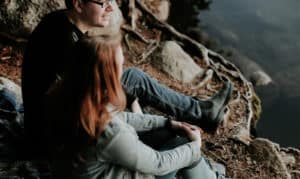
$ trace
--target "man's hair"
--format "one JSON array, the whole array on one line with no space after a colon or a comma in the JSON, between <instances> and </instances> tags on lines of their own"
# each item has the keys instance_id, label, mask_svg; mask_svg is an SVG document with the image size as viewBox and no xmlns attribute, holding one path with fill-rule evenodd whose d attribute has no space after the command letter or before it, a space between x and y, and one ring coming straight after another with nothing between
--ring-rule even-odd
<instances>
[{"instance_id":1,"label":"man's hair","mask_svg":"<svg viewBox=\"0 0 300 179\"><path fill-rule=\"evenodd\" d=\"M68 9L72 9L74 7L73 4L73 0L65 0L65 4L67 8Z\"/></svg>"},{"instance_id":2,"label":"man's hair","mask_svg":"<svg viewBox=\"0 0 300 179\"><path fill-rule=\"evenodd\" d=\"M74 8L73 4L73 0L65 0L65 4L68 10L69 9L70 9ZM89 1L87 0L82 0L82 2L84 2L85 3Z\"/></svg>"}]
</instances>

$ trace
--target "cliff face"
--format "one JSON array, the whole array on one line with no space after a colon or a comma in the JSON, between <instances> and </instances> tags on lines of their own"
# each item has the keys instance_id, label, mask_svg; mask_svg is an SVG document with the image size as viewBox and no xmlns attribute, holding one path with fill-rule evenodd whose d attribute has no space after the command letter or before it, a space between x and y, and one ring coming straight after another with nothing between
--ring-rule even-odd
<instances>
[{"instance_id":1,"label":"cliff face","mask_svg":"<svg viewBox=\"0 0 300 179\"><path fill-rule=\"evenodd\" d=\"M229 109L226 125L220 128L216 134L203 134L203 154L211 159L224 164L227 170L227 176L235 178L300 178L300 150L291 148L283 148L269 140L252 136L250 131L254 128L258 121L261 108L259 99L254 92L252 84L246 79L236 66L217 53L207 48L193 39L181 33L165 22L170 4L168 0L153 0L149 1L143 0L119 0L118 3L123 14L125 23L122 27L124 38L123 48L127 60L125 66L137 66L167 86L179 92L202 99L206 99L215 94L221 87L225 79L234 83L234 94L229 103ZM22 58L23 49L27 42L19 44L18 38L28 36L42 16L49 11L63 7L63 0L49 1L49 3L43 3L39 1L5 1L0 2L1 33L0 44L0 75L9 78L20 84L20 66ZM122 17L118 15L118 19L113 19L117 27ZM92 33L105 33L109 30L103 32L96 29ZM150 112L160 113L154 109L148 108Z\"/></svg>"}]
</instances>

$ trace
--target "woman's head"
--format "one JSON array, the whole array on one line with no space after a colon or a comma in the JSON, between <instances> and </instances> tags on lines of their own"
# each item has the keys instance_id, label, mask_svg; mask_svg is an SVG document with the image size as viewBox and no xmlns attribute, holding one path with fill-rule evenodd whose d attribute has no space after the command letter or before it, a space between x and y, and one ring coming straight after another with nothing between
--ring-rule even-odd
<instances>
[{"instance_id":1,"label":"woman's head","mask_svg":"<svg viewBox=\"0 0 300 179\"><path fill-rule=\"evenodd\" d=\"M113 106L115 111L119 111L124 109L126 103L125 96L120 80L122 72L122 67L124 58L122 52L120 35L116 37L102 36L100 37L86 37L79 41L76 47L75 54L74 53L75 59L73 67L74 67L69 75L69 79L72 79L72 86L75 87L73 97L77 99L79 109L80 123L89 136L93 138L99 135L103 130L106 124L110 119L110 112L107 108L109 103Z\"/></svg>"}]
</instances>

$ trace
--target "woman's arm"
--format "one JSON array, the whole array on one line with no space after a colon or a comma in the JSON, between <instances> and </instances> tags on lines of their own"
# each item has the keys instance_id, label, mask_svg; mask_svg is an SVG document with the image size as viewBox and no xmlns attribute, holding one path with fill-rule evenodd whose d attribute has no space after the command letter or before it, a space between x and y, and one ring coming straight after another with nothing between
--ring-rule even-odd
<instances>
[{"instance_id":1,"label":"woman's arm","mask_svg":"<svg viewBox=\"0 0 300 179\"><path fill-rule=\"evenodd\" d=\"M134 113L128 112L121 112L117 114L120 119L124 121L128 124L130 125L138 132L148 131L154 129L167 126L166 125L168 120L165 117L161 116L145 114Z\"/></svg>"},{"instance_id":2,"label":"woman's arm","mask_svg":"<svg viewBox=\"0 0 300 179\"><path fill-rule=\"evenodd\" d=\"M201 143L198 141L191 142L175 148L174 149L161 152L154 150L140 141L136 135L123 129L107 144L105 149L100 153L101 157L114 164L133 170L148 174L157 175L164 175L172 171L186 167L190 165L194 162L200 159L201 155L200 148Z\"/></svg>"}]
</instances>

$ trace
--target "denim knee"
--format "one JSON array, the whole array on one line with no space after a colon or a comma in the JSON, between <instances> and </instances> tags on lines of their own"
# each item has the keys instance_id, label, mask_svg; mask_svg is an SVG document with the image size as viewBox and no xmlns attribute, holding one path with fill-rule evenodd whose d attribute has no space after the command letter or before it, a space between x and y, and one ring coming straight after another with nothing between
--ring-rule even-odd
<instances>
[{"instance_id":1,"label":"denim knee","mask_svg":"<svg viewBox=\"0 0 300 179\"><path fill-rule=\"evenodd\" d=\"M127 69L123 72L122 77L122 84L126 86L127 87L131 86L135 86L135 85L144 83L145 77L147 76L143 71L139 69L134 67L131 67Z\"/></svg>"},{"instance_id":2,"label":"denim knee","mask_svg":"<svg viewBox=\"0 0 300 179\"><path fill-rule=\"evenodd\" d=\"M122 82L124 82L132 78L139 78L144 76L146 74L141 70L140 69L133 67L129 67L131 68L127 68L126 71L125 69L122 75Z\"/></svg>"}]
</instances>

